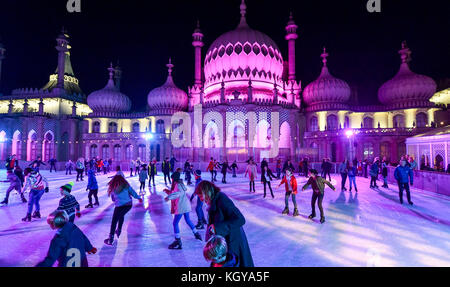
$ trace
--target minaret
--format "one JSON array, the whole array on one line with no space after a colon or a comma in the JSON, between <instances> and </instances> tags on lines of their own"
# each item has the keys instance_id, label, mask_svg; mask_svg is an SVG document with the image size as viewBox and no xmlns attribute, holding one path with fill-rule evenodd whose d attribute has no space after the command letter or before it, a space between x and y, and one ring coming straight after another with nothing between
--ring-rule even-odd
<instances>
[{"instance_id":1,"label":"minaret","mask_svg":"<svg viewBox=\"0 0 450 287\"><path fill-rule=\"evenodd\" d=\"M63 90L64 88L64 84L65 64L65 60L66 54L69 50L70 49L69 42L69 37L63 26L63 28L61 34L56 38L57 44L57 46L55 47L58 52L58 75L56 88Z\"/></svg>"},{"instance_id":2,"label":"minaret","mask_svg":"<svg viewBox=\"0 0 450 287\"><path fill-rule=\"evenodd\" d=\"M193 39L192 45L194 46L195 52L195 64L194 85L198 87L201 86L202 82L202 56L201 51L204 44L202 40L204 35L202 33L200 29L200 25L198 20L197 22L197 26L192 35Z\"/></svg>"},{"instance_id":3,"label":"minaret","mask_svg":"<svg viewBox=\"0 0 450 287\"><path fill-rule=\"evenodd\" d=\"M285 37L285 38L288 42L288 66L289 64L288 79L290 81L295 81L296 77L295 68L295 41L298 37L296 31L298 27L295 23L293 19L292 12L290 14L289 21L286 27L285 28L287 33Z\"/></svg>"},{"instance_id":4,"label":"minaret","mask_svg":"<svg viewBox=\"0 0 450 287\"><path fill-rule=\"evenodd\" d=\"M39 108L39 115L43 115L44 113L44 104L42 96L40 97Z\"/></svg>"},{"instance_id":5,"label":"minaret","mask_svg":"<svg viewBox=\"0 0 450 287\"><path fill-rule=\"evenodd\" d=\"M248 25L246 21L246 12L247 6L246 8L245 0L242 0L240 7L240 12L241 16L240 23L239 22L238 28L244 28L248 27Z\"/></svg>"},{"instance_id":6,"label":"minaret","mask_svg":"<svg viewBox=\"0 0 450 287\"><path fill-rule=\"evenodd\" d=\"M119 65L119 61L114 69L114 73L115 85L118 90L120 90L120 86L122 71Z\"/></svg>"},{"instance_id":7,"label":"minaret","mask_svg":"<svg viewBox=\"0 0 450 287\"><path fill-rule=\"evenodd\" d=\"M5 57L5 54L6 50L1 42L0 43L0 88L1 86L1 82L2 66L2 62Z\"/></svg>"}]
</instances>

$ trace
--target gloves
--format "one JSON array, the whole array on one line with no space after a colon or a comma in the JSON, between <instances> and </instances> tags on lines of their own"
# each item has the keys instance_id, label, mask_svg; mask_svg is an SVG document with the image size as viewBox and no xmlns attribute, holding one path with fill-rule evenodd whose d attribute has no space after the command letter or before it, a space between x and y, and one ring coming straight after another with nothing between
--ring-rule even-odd
<instances>
[{"instance_id":1,"label":"gloves","mask_svg":"<svg viewBox=\"0 0 450 287\"><path fill-rule=\"evenodd\" d=\"M76 215L78 218L81 217L81 213L79 212L77 212Z\"/></svg>"},{"instance_id":2,"label":"gloves","mask_svg":"<svg viewBox=\"0 0 450 287\"><path fill-rule=\"evenodd\" d=\"M49 188L47 186L44 190L45 193L48 193L49 192Z\"/></svg>"},{"instance_id":3,"label":"gloves","mask_svg":"<svg viewBox=\"0 0 450 287\"><path fill-rule=\"evenodd\" d=\"M97 250L97 248L93 247L92 250L88 251L88 254L96 254Z\"/></svg>"}]
</instances>

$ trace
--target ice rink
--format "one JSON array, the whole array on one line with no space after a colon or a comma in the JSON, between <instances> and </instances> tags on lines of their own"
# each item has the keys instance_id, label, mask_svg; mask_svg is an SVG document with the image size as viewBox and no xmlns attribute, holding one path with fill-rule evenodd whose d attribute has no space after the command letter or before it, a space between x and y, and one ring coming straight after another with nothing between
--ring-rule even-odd
<instances>
[{"instance_id":1,"label":"ice rink","mask_svg":"<svg viewBox=\"0 0 450 287\"><path fill-rule=\"evenodd\" d=\"M357 177L358 192L340 192L340 177L334 176L331 181L337 188L336 193L326 187L324 202L326 222L321 224L316 220L309 220L311 189L297 195L300 217L292 217L293 208L291 203L291 216L281 215L284 204L284 188L275 189L275 199L262 197L262 183L256 181L256 194L248 192L248 182L241 173L236 179L228 175L229 184L220 184L221 174L217 178L222 191L228 194L246 218L245 230L256 266L450 266L450 197L412 188L413 206L399 204L396 186L391 184L389 189L369 189L369 179ZM96 255L88 255L89 266L208 266L202 255L203 243L195 239L190 230L183 220L180 225L183 246L183 250L170 250L166 247L173 241L172 216L170 212L170 202L164 202L164 181L160 173L156 178L157 186L148 190L143 205L134 200L134 207L126 216L121 237L113 246L107 246L102 242L108 235L114 205L106 194L107 175L98 175L100 208L83 209L88 202L86 188L87 180L75 183L75 175L66 176L64 172L51 173L43 171L50 183L50 192L43 195L41 202L42 219L35 219L30 223L20 221L26 214L27 204L22 204L17 193L12 193L9 206L0 207L0 266L33 266L45 257L51 239L55 232L47 225L45 217L57 207L60 197L59 186L73 180L75 184L72 193L82 206L82 216L74 221L84 232L98 251ZM0 200L3 200L8 183L0 183ZM138 192L138 177L132 177L127 179ZM195 200L190 219L196 224ZM0 170L0 180L6 180L6 170ZM296 175L300 187L307 179ZM204 173L204 179L209 180L211 175ZM192 185L187 193L194 191ZM279 181L274 181L273 186L277 186Z\"/></svg>"}]
</instances>

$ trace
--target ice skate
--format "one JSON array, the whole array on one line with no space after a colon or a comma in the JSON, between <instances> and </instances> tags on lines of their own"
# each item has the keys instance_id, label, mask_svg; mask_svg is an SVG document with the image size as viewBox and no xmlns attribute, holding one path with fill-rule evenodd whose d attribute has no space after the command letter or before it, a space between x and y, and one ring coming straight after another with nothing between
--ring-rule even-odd
<instances>
[{"instance_id":1,"label":"ice skate","mask_svg":"<svg viewBox=\"0 0 450 287\"><path fill-rule=\"evenodd\" d=\"M32 216L32 218L41 218L41 215L39 211L35 211Z\"/></svg>"},{"instance_id":2,"label":"ice skate","mask_svg":"<svg viewBox=\"0 0 450 287\"><path fill-rule=\"evenodd\" d=\"M282 212L282 214L286 214L289 215L289 209L290 208L286 207L285 208Z\"/></svg>"},{"instance_id":3,"label":"ice skate","mask_svg":"<svg viewBox=\"0 0 450 287\"><path fill-rule=\"evenodd\" d=\"M99 206L99 202L97 202L93 204L96 206Z\"/></svg>"},{"instance_id":4,"label":"ice skate","mask_svg":"<svg viewBox=\"0 0 450 287\"><path fill-rule=\"evenodd\" d=\"M321 217L320 222L322 225L325 221L325 217Z\"/></svg>"},{"instance_id":5,"label":"ice skate","mask_svg":"<svg viewBox=\"0 0 450 287\"><path fill-rule=\"evenodd\" d=\"M294 208L293 217L294 215L294 217L299 215L298 209L296 208Z\"/></svg>"},{"instance_id":6,"label":"ice skate","mask_svg":"<svg viewBox=\"0 0 450 287\"><path fill-rule=\"evenodd\" d=\"M413 203L412 201L411 201L408 202L412 207Z\"/></svg>"},{"instance_id":7,"label":"ice skate","mask_svg":"<svg viewBox=\"0 0 450 287\"><path fill-rule=\"evenodd\" d=\"M22 203L27 203L27 202L26 198L22 195L21 197Z\"/></svg>"},{"instance_id":8,"label":"ice skate","mask_svg":"<svg viewBox=\"0 0 450 287\"><path fill-rule=\"evenodd\" d=\"M8 204L8 200L6 199L5 199L1 202L0 203L2 205L7 205Z\"/></svg>"},{"instance_id":9,"label":"ice skate","mask_svg":"<svg viewBox=\"0 0 450 287\"><path fill-rule=\"evenodd\" d=\"M170 249L182 249L182 243L180 238L176 238L174 242L173 242L167 247Z\"/></svg>"},{"instance_id":10,"label":"ice skate","mask_svg":"<svg viewBox=\"0 0 450 287\"><path fill-rule=\"evenodd\" d=\"M195 227L196 229L200 229L198 230L204 229L204 225L203 222L198 222L196 226Z\"/></svg>"},{"instance_id":11,"label":"ice skate","mask_svg":"<svg viewBox=\"0 0 450 287\"><path fill-rule=\"evenodd\" d=\"M197 232L195 233L194 234L195 238L201 241L203 241L201 235Z\"/></svg>"},{"instance_id":12,"label":"ice skate","mask_svg":"<svg viewBox=\"0 0 450 287\"><path fill-rule=\"evenodd\" d=\"M93 207L92 203L90 203L86 205L85 208L93 208Z\"/></svg>"},{"instance_id":13,"label":"ice skate","mask_svg":"<svg viewBox=\"0 0 450 287\"><path fill-rule=\"evenodd\" d=\"M112 245L114 241L114 240L113 236L110 236L110 237L104 240L104 243L107 245Z\"/></svg>"},{"instance_id":14,"label":"ice skate","mask_svg":"<svg viewBox=\"0 0 450 287\"><path fill-rule=\"evenodd\" d=\"M31 214L27 214L23 219L22 217L22 221L26 222L28 222L26 221L31 222Z\"/></svg>"},{"instance_id":15,"label":"ice skate","mask_svg":"<svg viewBox=\"0 0 450 287\"><path fill-rule=\"evenodd\" d=\"M311 214L307 217L310 219L316 218L315 217L315 215L313 214Z\"/></svg>"}]
</instances>

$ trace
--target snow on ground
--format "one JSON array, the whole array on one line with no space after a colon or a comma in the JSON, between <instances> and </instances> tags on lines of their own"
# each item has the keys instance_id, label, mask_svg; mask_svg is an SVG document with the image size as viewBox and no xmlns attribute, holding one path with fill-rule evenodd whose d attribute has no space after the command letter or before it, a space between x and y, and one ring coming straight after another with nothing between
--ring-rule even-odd
<instances>
[{"instance_id":1,"label":"snow on ground","mask_svg":"<svg viewBox=\"0 0 450 287\"><path fill-rule=\"evenodd\" d=\"M333 176L332 183L339 187L335 193L327 187L324 200L326 222L321 224L316 220L309 220L311 189L297 195L300 217L280 215L285 203L283 187L275 190L275 199L262 197L262 183L256 182L257 194L249 193L247 180L241 174L236 178L229 177L229 184L221 184L219 175L219 185L232 199L246 218L245 230L256 266L450 266L450 198L421 190L412 189L413 206L399 204L397 191L394 185L387 189L369 189L369 179L358 177L359 192L340 192L340 178ZM91 266L208 266L202 255L203 243L195 239L183 219L180 225L183 244L183 250L168 250L167 246L173 241L172 217L169 203L164 202L164 182L162 176L157 176L157 186L147 193L143 205L134 200L134 207L126 216L121 239L111 247L102 243L108 234L114 206L106 194L107 175L98 175L100 207L92 209L83 209L87 202L86 181L76 182L72 193L82 205L82 217L74 220L98 249L97 255L87 255ZM41 202L41 213L44 217L26 224L20 220L26 213L27 205L20 202L20 197L15 193L11 195L10 204L0 208L0 266L33 266L45 257L50 241L54 234L47 224L45 217L57 207L60 198L59 186L75 179L75 175L67 176L62 172L53 173L43 172L50 182L50 192L43 195ZM3 199L8 183L0 183L0 200ZM136 190L140 187L136 176L128 179ZM0 170L0 180L6 179L5 170ZM307 180L303 177L297 177L300 186ZM194 207L190 218L196 223ZM194 187L189 187L190 194ZM210 178L206 173L205 180Z\"/></svg>"}]
</instances>

